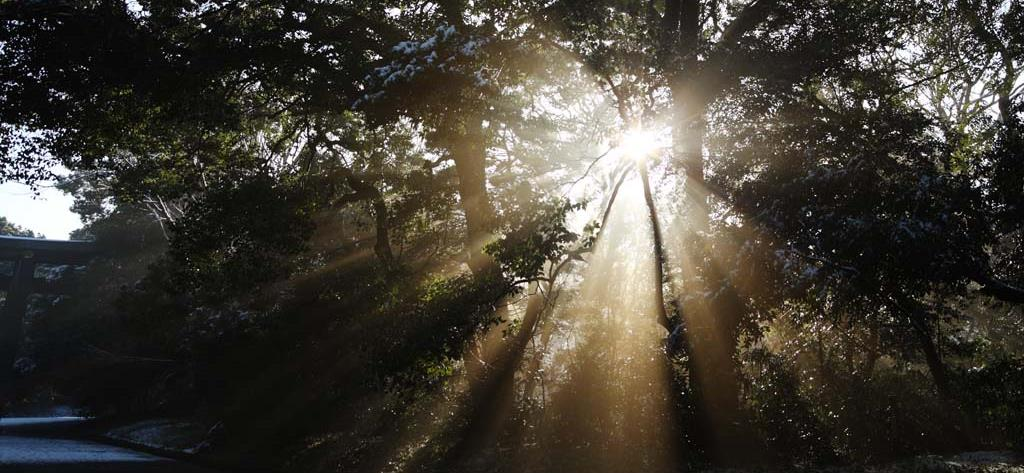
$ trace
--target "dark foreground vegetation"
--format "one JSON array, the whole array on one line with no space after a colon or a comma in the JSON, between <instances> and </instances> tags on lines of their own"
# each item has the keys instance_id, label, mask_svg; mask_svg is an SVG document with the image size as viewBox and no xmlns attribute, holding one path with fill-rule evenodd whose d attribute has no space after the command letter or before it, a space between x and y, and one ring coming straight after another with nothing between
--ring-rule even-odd
<instances>
[{"instance_id":1,"label":"dark foreground vegetation","mask_svg":"<svg viewBox=\"0 0 1024 473\"><path fill-rule=\"evenodd\" d=\"M299 472L464 471L681 471L712 466L812 466L885 462L925 453L1020 449L1024 441L1024 8L1018 0L447 0L431 1L318 0L3 0L0 8L0 180L56 184L72 195L85 226L74 236L94 240L101 254L83 269L50 269L74 282L71 294L33 296L18 354L0 366L4 407L13 411L34 403L65 402L108 421L180 417L208 429L198 449L204 456ZM4 219L3 233L26 233Z\"/></svg>"}]
</instances>

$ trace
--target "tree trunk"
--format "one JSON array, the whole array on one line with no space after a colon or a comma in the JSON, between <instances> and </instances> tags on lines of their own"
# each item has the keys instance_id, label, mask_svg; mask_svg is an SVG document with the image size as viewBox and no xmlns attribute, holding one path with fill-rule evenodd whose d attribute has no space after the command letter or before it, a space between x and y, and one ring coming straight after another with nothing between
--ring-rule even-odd
<instances>
[{"instance_id":1,"label":"tree trunk","mask_svg":"<svg viewBox=\"0 0 1024 473\"><path fill-rule=\"evenodd\" d=\"M911 326L918 340L928 368L940 397L947 401L955 400L951 387L947 370L945 365L942 361L940 354L930 331L925 323L920 317L920 313L912 313L910 317Z\"/></svg>"},{"instance_id":2,"label":"tree trunk","mask_svg":"<svg viewBox=\"0 0 1024 473\"><path fill-rule=\"evenodd\" d=\"M670 444L674 461L681 465L685 459L680 456L694 446L698 449L706 449L706 444L700 432L693 436L696 445L687 445L686 437L684 431L688 423L683 420L683 413L687 406L683 395L685 387L675 373L675 364L681 355L685 355L690 379L690 390L701 385L699 373L695 366L687 326L682 319L683 312L677 297L672 297L671 303L675 313L670 317L664 293L664 285L672 282L666 271L668 265L663 242L663 235L653 194L650 184L646 162L639 162L638 166L651 227L655 258L654 273L654 297L657 315L657 321L667 332L665 344L666 355L661 366L662 375L667 385L672 391L669 395L669 417L671 421L669 428L675 438ZM707 419L702 410L697 408L695 423L700 431L708 425Z\"/></svg>"},{"instance_id":3,"label":"tree trunk","mask_svg":"<svg viewBox=\"0 0 1024 473\"><path fill-rule=\"evenodd\" d=\"M701 2L697 0L670 0L679 4L678 45L676 54L662 61L667 68L666 76L670 87L673 113L673 159L686 175L685 194L691 199L696 199L696 208L688 217L696 237L689 240L700 242L695 248L689 248L705 286L697 288L701 293L713 295L703 301L699 301L684 311L684 322L690 335L694 370L690 373L699 381L700 414L710 420L712 445L707 449L713 460L731 463L743 460L735 455L739 452L753 453L746 441L748 435L737 428L741 412L740 385L741 368L737 354L740 325L747 312L744 302L721 266L724 255L708 238L710 227L709 191L705 178L705 164L703 154L707 107L729 79L723 71L727 51L745 34L765 20L777 5L777 0L754 0L743 7L722 34L718 42L702 55L697 53L705 46L701 18Z\"/></svg>"},{"instance_id":4,"label":"tree trunk","mask_svg":"<svg viewBox=\"0 0 1024 473\"><path fill-rule=\"evenodd\" d=\"M494 270L493 260L482 251L490 240L494 221L494 212L486 188L486 143L482 117L477 113L466 109L462 116L449 120L450 141L448 147L453 159L459 181L459 193L467 224L466 247L469 267L474 274L480 275ZM448 24L465 33L469 27L465 20L467 4L466 0L442 0L438 4L443 15Z\"/></svg>"},{"instance_id":5,"label":"tree trunk","mask_svg":"<svg viewBox=\"0 0 1024 473\"><path fill-rule=\"evenodd\" d=\"M522 360L527 346L534 333L544 309L544 297L537 288L537 283L533 283L520 327L514 337L484 369L475 379L470 387L466 423L458 432L455 445L445 455L441 465L446 469L454 469L473 456L496 444L506 422L514 409L515 393L515 374Z\"/></svg>"},{"instance_id":6,"label":"tree trunk","mask_svg":"<svg viewBox=\"0 0 1024 473\"><path fill-rule=\"evenodd\" d=\"M880 338L878 327L872 322L869 328L870 334L867 342L868 346L864 361L861 368L861 378L868 381L872 376L876 365L881 355Z\"/></svg>"},{"instance_id":7,"label":"tree trunk","mask_svg":"<svg viewBox=\"0 0 1024 473\"><path fill-rule=\"evenodd\" d=\"M383 261L386 271L390 272L394 269L395 263L395 258L390 243L388 216L388 211L382 196L378 191L373 200L373 206L375 219L376 235L376 239L374 249L379 258Z\"/></svg>"},{"instance_id":8,"label":"tree trunk","mask_svg":"<svg viewBox=\"0 0 1024 473\"><path fill-rule=\"evenodd\" d=\"M912 330L917 338L928 369L940 398L946 407L947 412L955 421L953 431L949 433L949 437L957 448L972 448L976 446L976 440L979 436L979 430L973 418L962 410L956 397L946 364L942 361L939 349L933 337L932 331L926 320L928 314L922 308L911 306L907 314Z\"/></svg>"},{"instance_id":9,"label":"tree trunk","mask_svg":"<svg viewBox=\"0 0 1024 473\"><path fill-rule=\"evenodd\" d=\"M493 259L483 250L490 241L493 229L494 213L486 187L486 150L481 119L475 116L466 116L463 133L455 134L453 141L449 146L455 166L455 171L459 182L458 187L461 204L466 220L465 252L469 269L475 276L485 279L494 275L497 269ZM477 353L476 357L464 356L465 368L470 379L480 379L485 368L483 350L478 339L468 341L467 354ZM502 303L496 310L496 319L507 320L507 307ZM492 330L504 329L503 327L492 327Z\"/></svg>"},{"instance_id":10,"label":"tree trunk","mask_svg":"<svg viewBox=\"0 0 1024 473\"><path fill-rule=\"evenodd\" d=\"M708 300L699 301L685 311L685 321L691 340L692 375L697 381L700 417L706 418L711 431L704 447L712 460L722 463L737 461L735 450L740 447L742 434L737 429L740 416L740 366L736 353L740 323L746 310L738 294L721 269L715 247L707 237L710 230L709 193L705 182L703 148L707 99L701 95L699 86L681 75L673 81L672 96L674 110L673 147L674 159L686 174L685 193L689 199L697 199L692 212L688 216L691 227L696 237L690 240L699 242L698 247L689 249L706 285L701 292L715 295Z\"/></svg>"},{"instance_id":11,"label":"tree trunk","mask_svg":"<svg viewBox=\"0 0 1024 473\"><path fill-rule=\"evenodd\" d=\"M641 162L637 164L642 182L644 196L649 215L649 219L651 227L655 258L654 271L654 297L657 314L657 322L671 334L675 328L669 317L665 304L664 292L666 257L663 244L663 238L655 202L651 190L646 162Z\"/></svg>"},{"instance_id":12,"label":"tree trunk","mask_svg":"<svg viewBox=\"0 0 1024 473\"><path fill-rule=\"evenodd\" d=\"M469 266L475 274L481 274L493 268L493 260L483 252L484 246L489 243L493 231L494 213L486 188L486 154L481 119L467 117L466 132L458 137L452 147L452 154L459 183L459 193L467 224L466 245Z\"/></svg>"},{"instance_id":13,"label":"tree trunk","mask_svg":"<svg viewBox=\"0 0 1024 473\"><path fill-rule=\"evenodd\" d=\"M353 193L343 196L338 203L342 205L349 203L364 200L370 201L375 219L375 240L374 251L387 272L393 271L396 263L390 243L389 220L388 208L379 189L359 178L350 169L344 168L341 171Z\"/></svg>"}]
</instances>

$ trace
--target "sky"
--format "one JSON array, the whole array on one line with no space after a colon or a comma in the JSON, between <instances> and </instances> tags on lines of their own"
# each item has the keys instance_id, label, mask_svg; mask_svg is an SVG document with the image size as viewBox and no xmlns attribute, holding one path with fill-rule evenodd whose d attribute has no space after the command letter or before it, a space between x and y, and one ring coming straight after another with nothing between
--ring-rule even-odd
<instances>
[{"instance_id":1,"label":"sky","mask_svg":"<svg viewBox=\"0 0 1024 473\"><path fill-rule=\"evenodd\" d=\"M13 182L2 182L0 186L0 214L16 225L29 229L38 234L42 234L51 239L67 239L71 231L81 227L81 222L78 216L70 210L73 200L71 196L51 187L40 187L38 196L34 194L28 186Z\"/></svg>"}]
</instances>

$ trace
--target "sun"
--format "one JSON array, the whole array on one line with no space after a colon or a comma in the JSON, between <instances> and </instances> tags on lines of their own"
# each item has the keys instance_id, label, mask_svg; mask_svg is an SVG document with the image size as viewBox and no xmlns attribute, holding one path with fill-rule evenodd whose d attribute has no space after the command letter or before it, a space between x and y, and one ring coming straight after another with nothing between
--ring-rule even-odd
<instances>
[{"instance_id":1,"label":"sun","mask_svg":"<svg viewBox=\"0 0 1024 473\"><path fill-rule=\"evenodd\" d=\"M650 130L639 128L633 128L623 134L619 141L618 148L620 153L623 158L639 161L646 159L661 147L657 134Z\"/></svg>"}]
</instances>

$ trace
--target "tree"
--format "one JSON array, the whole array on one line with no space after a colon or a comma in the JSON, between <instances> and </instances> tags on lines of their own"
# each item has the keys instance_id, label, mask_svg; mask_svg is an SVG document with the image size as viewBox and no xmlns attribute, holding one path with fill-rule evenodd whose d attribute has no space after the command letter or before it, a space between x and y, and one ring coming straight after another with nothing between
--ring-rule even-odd
<instances>
[{"instance_id":1,"label":"tree","mask_svg":"<svg viewBox=\"0 0 1024 473\"><path fill-rule=\"evenodd\" d=\"M562 17L552 13L550 22L587 65L596 64L596 71L624 109L641 97L664 97L642 106L642 116L653 122L667 115L673 135L672 167L687 178L683 204L689 207L690 231L703 236L713 229L708 216L716 206L713 189L720 185L705 178L712 165L705 158L704 144L708 118L716 106L727 102L745 87L762 87L766 94L777 93L841 69L846 64L891 42L885 32L893 27L906 5L847 2L800 2L753 1L739 6L726 2L675 1L645 6L629 2L608 2L588 16L571 3L561 4ZM739 384L735 353L741 327L746 319L743 297L727 276L727 255L733 246L726 237L690 238L680 252L700 262L692 273L694 293L719 294L710 301L693 304L685 312L698 368L689 373L704 392L706 413L715 415L719 438L711 443L728 443L729 431L739 412ZM720 453L729 449L723 445L717 445ZM720 376L721 371L735 375ZM673 333L675 325L666 328Z\"/></svg>"},{"instance_id":2,"label":"tree","mask_svg":"<svg viewBox=\"0 0 1024 473\"><path fill-rule=\"evenodd\" d=\"M26 237L33 238L43 238L43 236L37 235L32 231L19 226L8 220L4 217L0 215L0 235L5 235Z\"/></svg>"}]
</instances>

